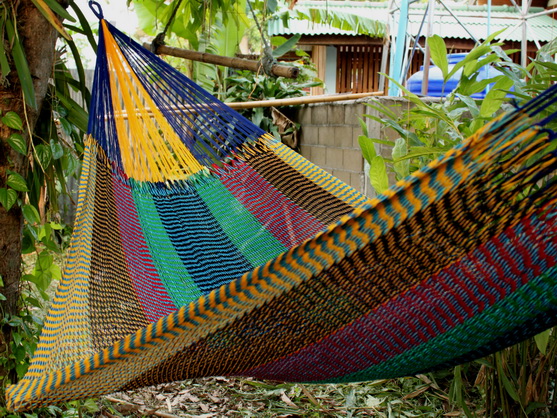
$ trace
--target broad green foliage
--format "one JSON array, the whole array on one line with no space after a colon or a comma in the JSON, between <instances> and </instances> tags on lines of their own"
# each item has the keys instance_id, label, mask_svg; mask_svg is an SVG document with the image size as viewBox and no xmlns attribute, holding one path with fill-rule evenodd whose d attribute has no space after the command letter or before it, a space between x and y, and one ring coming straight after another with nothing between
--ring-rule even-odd
<instances>
[{"instance_id":1,"label":"broad green foliage","mask_svg":"<svg viewBox=\"0 0 557 418\"><path fill-rule=\"evenodd\" d=\"M253 24L247 15L246 0L222 0L211 2L201 2L181 1L173 21L166 34L166 43L183 48L225 56L234 56L242 39L248 30ZM204 88L221 96L226 89L226 68L199 62L187 62L183 60L166 57L174 67L184 72ZM167 3L157 0L145 0L140 2L134 2L134 6L141 29L147 34L154 37L165 29L178 2Z\"/></svg>"},{"instance_id":2,"label":"broad green foliage","mask_svg":"<svg viewBox=\"0 0 557 418\"><path fill-rule=\"evenodd\" d=\"M164 30L179 2L178 8L168 34L172 33L178 37L187 40L192 49L198 50L202 43L201 34L215 33L230 28L228 35L233 36L236 28L236 39L232 38L222 44L218 49L222 53L224 49L235 49L244 33L245 28L249 25L246 15L246 0L215 0L210 2L182 1L166 2L162 0L144 0L134 3L140 26L148 35L155 36Z\"/></svg>"},{"instance_id":3,"label":"broad green foliage","mask_svg":"<svg viewBox=\"0 0 557 418\"><path fill-rule=\"evenodd\" d=\"M548 45L539 52L537 59L525 68L513 63L508 57L507 53L501 49L499 43L492 43L490 38L473 50L453 68L449 69L445 44L442 38L434 35L430 40L432 61L440 68L446 81L452 77L459 69L463 69L460 81L455 90L441 100L425 100L412 93L402 86L400 87L409 103L399 114L376 100L366 104L372 111L363 116L381 124L384 128L396 132L394 141L366 137L359 139L365 158L371 166L370 177L376 178L379 172L382 176L390 172L398 180L427 164L472 134L493 118L496 113L512 106L511 98L518 102L524 101L548 87L557 79L556 65L550 57L556 46ZM392 147L390 159L369 161L366 156L374 144L384 144ZM484 80L477 80L478 71L486 65L492 65L497 71L494 77ZM485 89L490 84L488 92L483 100L472 99L472 95ZM386 189L385 184L373 181L372 185L379 194Z\"/></svg>"}]
</instances>

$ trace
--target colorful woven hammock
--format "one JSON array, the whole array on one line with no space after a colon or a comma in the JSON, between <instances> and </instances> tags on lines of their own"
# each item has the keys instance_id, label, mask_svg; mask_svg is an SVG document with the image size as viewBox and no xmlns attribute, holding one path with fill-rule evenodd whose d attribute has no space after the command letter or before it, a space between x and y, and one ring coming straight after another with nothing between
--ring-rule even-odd
<instances>
[{"instance_id":1,"label":"colorful woven hammock","mask_svg":"<svg viewBox=\"0 0 557 418\"><path fill-rule=\"evenodd\" d=\"M544 181L557 169L556 134L543 128L553 116L535 122L542 110L557 100L555 87L510 114L505 114L431 165L402 181L379 198L371 201L279 143L102 19L87 145L84 160L75 230L62 279L47 318L27 376L6 391L10 409L19 410L192 377L222 375L305 382L348 382L418 374L472 360L520 341L557 323L557 181Z\"/></svg>"}]
</instances>

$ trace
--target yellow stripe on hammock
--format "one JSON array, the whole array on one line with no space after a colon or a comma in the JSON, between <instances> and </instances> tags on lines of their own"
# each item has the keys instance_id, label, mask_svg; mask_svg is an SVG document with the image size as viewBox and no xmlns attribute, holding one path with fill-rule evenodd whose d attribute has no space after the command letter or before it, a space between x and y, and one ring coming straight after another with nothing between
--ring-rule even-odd
<instances>
[{"instance_id":1,"label":"yellow stripe on hammock","mask_svg":"<svg viewBox=\"0 0 557 418\"><path fill-rule=\"evenodd\" d=\"M124 169L127 176L141 181L162 182L169 180L182 179L205 168L196 159L181 140L145 89L131 68L107 27L106 22L102 21L102 27L105 40L109 70L112 75L110 81L115 122L121 151L121 156Z\"/></svg>"}]
</instances>

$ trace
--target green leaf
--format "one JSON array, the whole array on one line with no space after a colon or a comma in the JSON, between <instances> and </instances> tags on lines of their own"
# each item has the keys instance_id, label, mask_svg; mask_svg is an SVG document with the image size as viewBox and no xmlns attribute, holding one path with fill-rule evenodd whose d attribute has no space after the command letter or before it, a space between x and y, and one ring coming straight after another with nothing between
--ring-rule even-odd
<instances>
[{"instance_id":1,"label":"green leaf","mask_svg":"<svg viewBox=\"0 0 557 418\"><path fill-rule=\"evenodd\" d=\"M50 273L53 280L57 280L57 281L61 280L61 277L62 273L60 268L57 264L53 263L50 268Z\"/></svg>"},{"instance_id":2,"label":"green leaf","mask_svg":"<svg viewBox=\"0 0 557 418\"><path fill-rule=\"evenodd\" d=\"M280 46L273 50L272 55L276 58L280 57L290 51L294 47L301 37L301 33L293 36L280 45Z\"/></svg>"},{"instance_id":3,"label":"green leaf","mask_svg":"<svg viewBox=\"0 0 557 418\"><path fill-rule=\"evenodd\" d=\"M26 373L28 369L29 365L28 363L19 363L17 364L16 364L15 368L18 378L22 378Z\"/></svg>"},{"instance_id":4,"label":"green leaf","mask_svg":"<svg viewBox=\"0 0 557 418\"><path fill-rule=\"evenodd\" d=\"M362 130L362 132L364 136L368 136L368 130L366 121L361 118L358 118L359 123Z\"/></svg>"},{"instance_id":5,"label":"green leaf","mask_svg":"<svg viewBox=\"0 0 557 418\"><path fill-rule=\"evenodd\" d=\"M388 189L388 178L386 166L384 159L380 156L376 156L371 159L369 172L368 172L370 180L372 186L379 195Z\"/></svg>"},{"instance_id":6,"label":"green leaf","mask_svg":"<svg viewBox=\"0 0 557 418\"><path fill-rule=\"evenodd\" d=\"M503 386L509 395L512 399L518 402L519 400L519 396L516 389L506 375L503 369L502 361L500 353L496 353L496 362L497 370L499 378L503 384Z\"/></svg>"},{"instance_id":7,"label":"green leaf","mask_svg":"<svg viewBox=\"0 0 557 418\"><path fill-rule=\"evenodd\" d=\"M479 116L479 109L477 104L476 101L472 98L468 96L456 93L456 97L458 97L466 106L473 118L475 118Z\"/></svg>"},{"instance_id":8,"label":"green leaf","mask_svg":"<svg viewBox=\"0 0 557 418\"><path fill-rule=\"evenodd\" d=\"M543 410L547 409L547 405L545 403L537 402L530 402L524 411L527 417L528 416L534 416L533 412L537 409ZM539 416L542 414L535 414Z\"/></svg>"},{"instance_id":9,"label":"green leaf","mask_svg":"<svg viewBox=\"0 0 557 418\"><path fill-rule=\"evenodd\" d=\"M21 119L18 114L12 111L8 111L1 119L2 123L9 127L10 128L17 130L22 130L23 126L22 120Z\"/></svg>"},{"instance_id":10,"label":"green leaf","mask_svg":"<svg viewBox=\"0 0 557 418\"><path fill-rule=\"evenodd\" d=\"M483 45L487 45L499 35L508 29L508 27L504 28L494 32L488 36L482 44ZM496 45L500 45L498 44L493 44Z\"/></svg>"},{"instance_id":11,"label":"green leaf","mask_svg":"<svg viewBox=\"0 0 557 418\"><path fill-rule=\"evenodd\" d=\"M557 65L556 63L540 61L535 64L539 64L541 66L553 71L557 72Z\"/></svg>"},{"instance_id":12,"label":"green leaf","mask_svg":"<svg viewBox=\"0 0 557 418\"><path fill-rule=\"evenodd\" d=\"M12 334L12 338L15 345L19 346L21 344L22 338L21 334L17 333L18 332L13 332Z\"/></svg>"},{"instance_id":13,"label":"green leaf","mask_svg":"<svg viewBox=\"0 0 557 418\"><path fill-rule=\"evenodd\" d=\"M10 71L10 67L8 57L8 55L5 49L4 44L3 42L0 42L0 80L2 80L6 78Z\"/></svg>"},{"instance_id":14,"label":"green leaf","mask_svg":"<svg viewBox=\"0 0 557 418\"><path fill-rule=\"evenodd\" d=\"M48 166L49 166L52 159L52 153L50 149L50 147L48 147L42 144L38 145L35 149L36 151L36 156L40 164L45 171Z\"/></svg>"},{"instance_id":15,"label":"green leaf","mask_svg":"<svg viewBox=\"0 0 557 418\"><path fill-rule=\"evenodd\" d=\"M0 295L0 301L6 301L7 299L1 292Z\"/></svg>"},{"instance_id":16,"label":"green leaf","mask_svg":"<svg viewBox=\"0 0 557 418\"><path fill-rule=\"evenodd\" d=\"M282 36L273 36L270 40L270 44L275 47L277 47L281 45L288 40L288 39Z\"/></svg>"},{"instance_id":17,"label":"green leaf","mask_svg":"<svg viewBox=\"0 0 557 418\"><path fill-rule=\"evenodd\" d=\"M393 109L401 106L398 105L387 106L377 100L373 98L371 102L364 103L364 105L376 110L381 114L385 115L388 119L396 120L397 116ZM371 117L371 115L364 114L363 116L367 117Z\"/></svg>"},{"instance_id":18,"label":"green leaf","mask_svg":"<svg viewBox=\"0 0 557 418\"><path fill-rule=\"evenodd\" d=\"M393 167L400 179L407 177L410 173L410 160L408 159L401 161L396 161L401 159L408 154L408 149L406 141L402 138L398 138L395 143L395 147L393 147L392 153L392 157L394 162Z\"/></svg>"},{"instance_id":19,"label":"green leaf","mask_svg":"<svg viewBox=\"0 0 557 418\"><path fill-rule=\"evenodd\" d=\"M40 222L40 217L39 213L35 207L29 204L27 204L23 206L22 210L24 217L27 221L29 223L33 225L34 224L39 224Z\"/></svg>"},{"instance_id":20,"label":"green leaf","mask_svg":"<svg viewBox=\"0 0 557 418\"><path fill-rule=\"evenodd\" d=\"M81 93L82 97L87 104L90 102L91 98L90 92L87 85L84 66L81 57L79 50L77 46L74 41L68 41L67 43L70 48L72 55L73 56L78 74L79 83L79 92ZM74 81L70 73L66 78L69 82Z\"/></svg>"},{"instance_id":21,"label":"green leaf","mask_svg":"<svg viewBox=\"0 0 557 418\"><path fill-rule=\"evenodd\" d=\"M73 1L69 1L69 7L71 7L78 18L80 24L83 29L84 34L86 35L89 42L93 50L96 51L97 49L97 44L91 28L87 19L83 13L78 5Z\"/></svg>"},{"instance_id":22,"label":"green leaf","mask_svg":"<svg viewBox=\"0 0 557 418\"><path fill-rule=\"evenodd\" d=\"M86 111L75 101L71 97L67 96L60 91L56 89L56 96L60 103L68 112L66 119L80 129L81 131L86 132L88 124L88 115Z\"/></svg>"},{"instance_id":23,"label":"green leaf","mask_svg":"<svg viewBox=\"0 0 557 418\"><path fill-rule=\"evenodd\" d=\"M28 254L32 252L36 251L34 233L30 231L33 229L29 224L25 224L24 229L24 233L22 241L22 254Z\"/></svg>"},{"instance_id":24,"label":"green leaf","mask_svg":"<svg viewBox=\"0 0 557 418\"><path fill-rule=\"evenodd\" d=\"M474 60L465 65L463 72L465 76L469 76L474 73L478 71L479 69L496 61L500 61L500 59L496 54L491 54L486 57L480 60Z\"/></svg>"},{"instance_id":25,"label":"green leaf","mask_svg":"<svg viewBox=\"0 0 557 418\"><path fill-rule=\"evenodd\" d=\"M52 10L55 13L65 20L67 20L71 22L76 22L76 19L63 7L55 0L44 0L44 1Z\"/></svg>"},{"instance_id":26,"label":"green leaf","mask_svg":"<svg viewBox=\"0 0 557 418\"><path fill-rule=\"evenodd\" d=\"M430 51L431 59L436 66L442 71L443 77L445 81L447 80L448 68L447 50L445 42L442 37L437 35L433 35L427 39L428 44Z\"/></svg>"},{"instance_id":27,"label":"green leaf","mask_svg":"<svg viewBox=\"0 0 557 418\"><path fill-rule=\"evenodd\" d=\"M361 134L358 138L358 142L360 147L362 151L363 156L367 162L371 164L372 159L376 156L376 153L374 144L371 140L371 139L366 136L362 135Z\"/></svg>"},{"instance_id":28,"label":"green leaf","mask_svg":"<svg viewBox=\"0 0 557 418\"><path fill-rule=\"evenodd\" d=\"M37 106L33 82L23 47L21 43L12 21L8 18L5 22L6 33L12 44L12 54L13 60L20 82L25 100L25 101L32 109L37 109Z\"/></svg>"},{"instance_id":29,"label":"green leaf","mask_svg":"<svg viewBox=\"0 0 557 418\"><path fill-rule=\"evenodd\" d=\"M439 154L444 154L448 149L443 148L439 147L423 147L417 146L412 148L412 150L406 154L406 155L395 161L396 162L408 159L417 157L435 155Z\"/></svg>"},{"instance_id":30,"label":"green leaf","mask_svg":"<svg viewBox=\"0 0 557 418\"><path fill-rule=\"evenodd\" d=\"M473 74L471 78L469 78L463 75L457 88L457 92L465 96L471 96L476 93L483 91L488 85L494 83L503 76L502 75L497 77L485 79L477 81L477 74Z\"/></svg>"},{"instance_id":31,"label":"green leaf","mask_svg":"<svg viewBox=\"0 0 557 418\"><path fill-rule=\"evenodd\" d=\"M41 302L37 299L36 298L27 296L27 297L24 298L26 306L27 305L28 305L42 309L44 308Z\"/></svg>"},{"instance_id":32,"label":"green leaf","mask_svg":"<svg viewBox=\"0 0 557 418\"><path fill-rule=\"evenodd\" d=\"M482 104L480 108L480 117L491 117L494 113L500 109L502 103L505 99L507 92L513 85L513 80L502 75L501 77L492 87L483 100Z\"/></svg>"},{"instance_id":33,"label":"green leaf","mask_svg":"<svg viewBox=\"0 0 557 418\"><path fill-rule=\"evenodd\" d=\"M53 257L49 252L45 251L44 251L39 254L39 255L36 268L37 268L43 271L49 271L53 263Z\"/></svg>"},{"instance_id":34,"label":"green leaf","mask_svg":"<svg viewBox=\"0 0 557 418\"><path fill-rule=\"evenodd\" d=\"M7 141L8 143L11 147L13 149L21 154L26 155L27 153L27 146L25 141L22 135L18 133L14 133L9 137Z\"/></svg>"},{"instance_id":35,"label":"green leaf","mask_svg":"<svg viewBox=\"0 0 557 418\"><path fill-rule=\"evenodd\" d=\"M27 192L28 190L27 185L25 180L20 174L12 172L8 177L6 185L17 191L23 192Z\"/></svg>"},{"instance_id":36,"label":"green leaf","mask_svg":"<svg viewBox=\"0 0 557 418\"><path fill-rule=\"evenodd\" d=\"M56 15L50 6L46 4L46 0L31 0L35 6L41 13L45 18L65 39L70 40L72 39L70 35L66 32L60 20ZM64 14L68 15L72 21L76 21L59 5L57 6L64 11Z\"/></svg>"},{"instance_id":37,"label":"green leaf","mask_svg":"<svg viewBox=\"0 0 557 418\"><path fill-rule=\"evenodd\" d=\"M473 49L467 54L463 60L455 64L455 65L447 75L447 79L449 79L459 70L470 62L476 60L480 57L489 53L491 49L489 45L482 45Z\"/></svg>"},{"instance_id":38,"label":"green leaf","mask_svg":"<svg viewBox=\"0 0 557 418\"><path fill-rule=\"evenodd\" d=\"M58 223L52 222L50 222L50 227L54 230L63 230L64 228L64 226Z\"/></svg>"},{"instance_id":39,"label":"green leaf","mask_svg":"<svg viewBox=\"0 0 557 418\"><path fill-rule=\"evenodd\" d=\"M56 141L52 140L50 142L50 146L52 153L52 158L55 160L60 159L64 154L64 150L60 143Z\"/></svg>"},{"instance_id":40,"label":"green leaf","mask_svg":"<svg viewBox=\"0 0 557 418\"><path fill-rule=\"evenodd\" d=\"M0 187L0 202L4 208L4 209L9 210L10 210L12 206L13 206L17 199L17 194L15 190L2 187L1 189Z\"/></svg>"},{"instance_id":41,"label":"green leaf","mask_svg":"<svg viewBox=\"0 0 557 418\"><path fill-rule=\"evenodd\" d=\"M544 355L546 355L549 338L551 333L551 329L547 329L547 330L541 333L537 334L534 338L537 346L540 352Z\"/></svg>"}]
</instances>

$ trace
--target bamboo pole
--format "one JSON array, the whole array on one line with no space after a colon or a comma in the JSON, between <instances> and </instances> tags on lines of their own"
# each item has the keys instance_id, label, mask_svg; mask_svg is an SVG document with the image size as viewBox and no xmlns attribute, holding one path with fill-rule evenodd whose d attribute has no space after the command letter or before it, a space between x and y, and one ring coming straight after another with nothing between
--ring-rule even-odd
<instances>
[{"instance_id":1,"label":"bamboo pole","mask_svg":"<svg viewBox=\"0 0 557 418\"><path fill-rule=\"evenodd\" d=\"M353 93L326 95L307 96L291 98L243 102L230 102L224 104L233 109L243 109L267 107L280 106L288 106L330 102L352 100L373 96L381 96L385 93L379 91L375 92ZM181 107L174 106L164 109L172 113L176 113L184 111L189 112L196 112L200 109L186 105ZM118 112L113 116L128 119L128 112ZM201 104L201 109L205 108L212 110L208 104ZM151 114L150 108L144 109ZM138 116L141 113L137 111Z\"/></svg>"},{"instance_id":2,"label":"bamboo pole","mask_svg":"<svg viewBox=\"0 0 557 418\"><path fill-rule=\"evenodd\" d=\"M266 100L258 101L224 103L233 109L240 109L264 107L301 105L315 103L320 103L350 100L354 100L371 96L379 96L384 95L384 92L377 92L355 93L328 95L321 95L307 96L283 99Z\"/></svg>"},{"instance_id":3,"label":"bamboo pole","mask_svg":"<svg viewBox=\"0 0 557 418\"><path fill-rule=\"evenodd\" d=\"M229 57L195 51L162 45L156 48L156 54L167 55L211 64L222 65L228 67L247 70L257 72L262 70L262 63L259 61L243 59L244 58ZM290 78L297 78L299 71L298 67L276 64L271 67L271 73L276 76L280 76ZM152 50L152 44L148 43L142 45L148 49Z\"/></svg>"}]
</instances>

